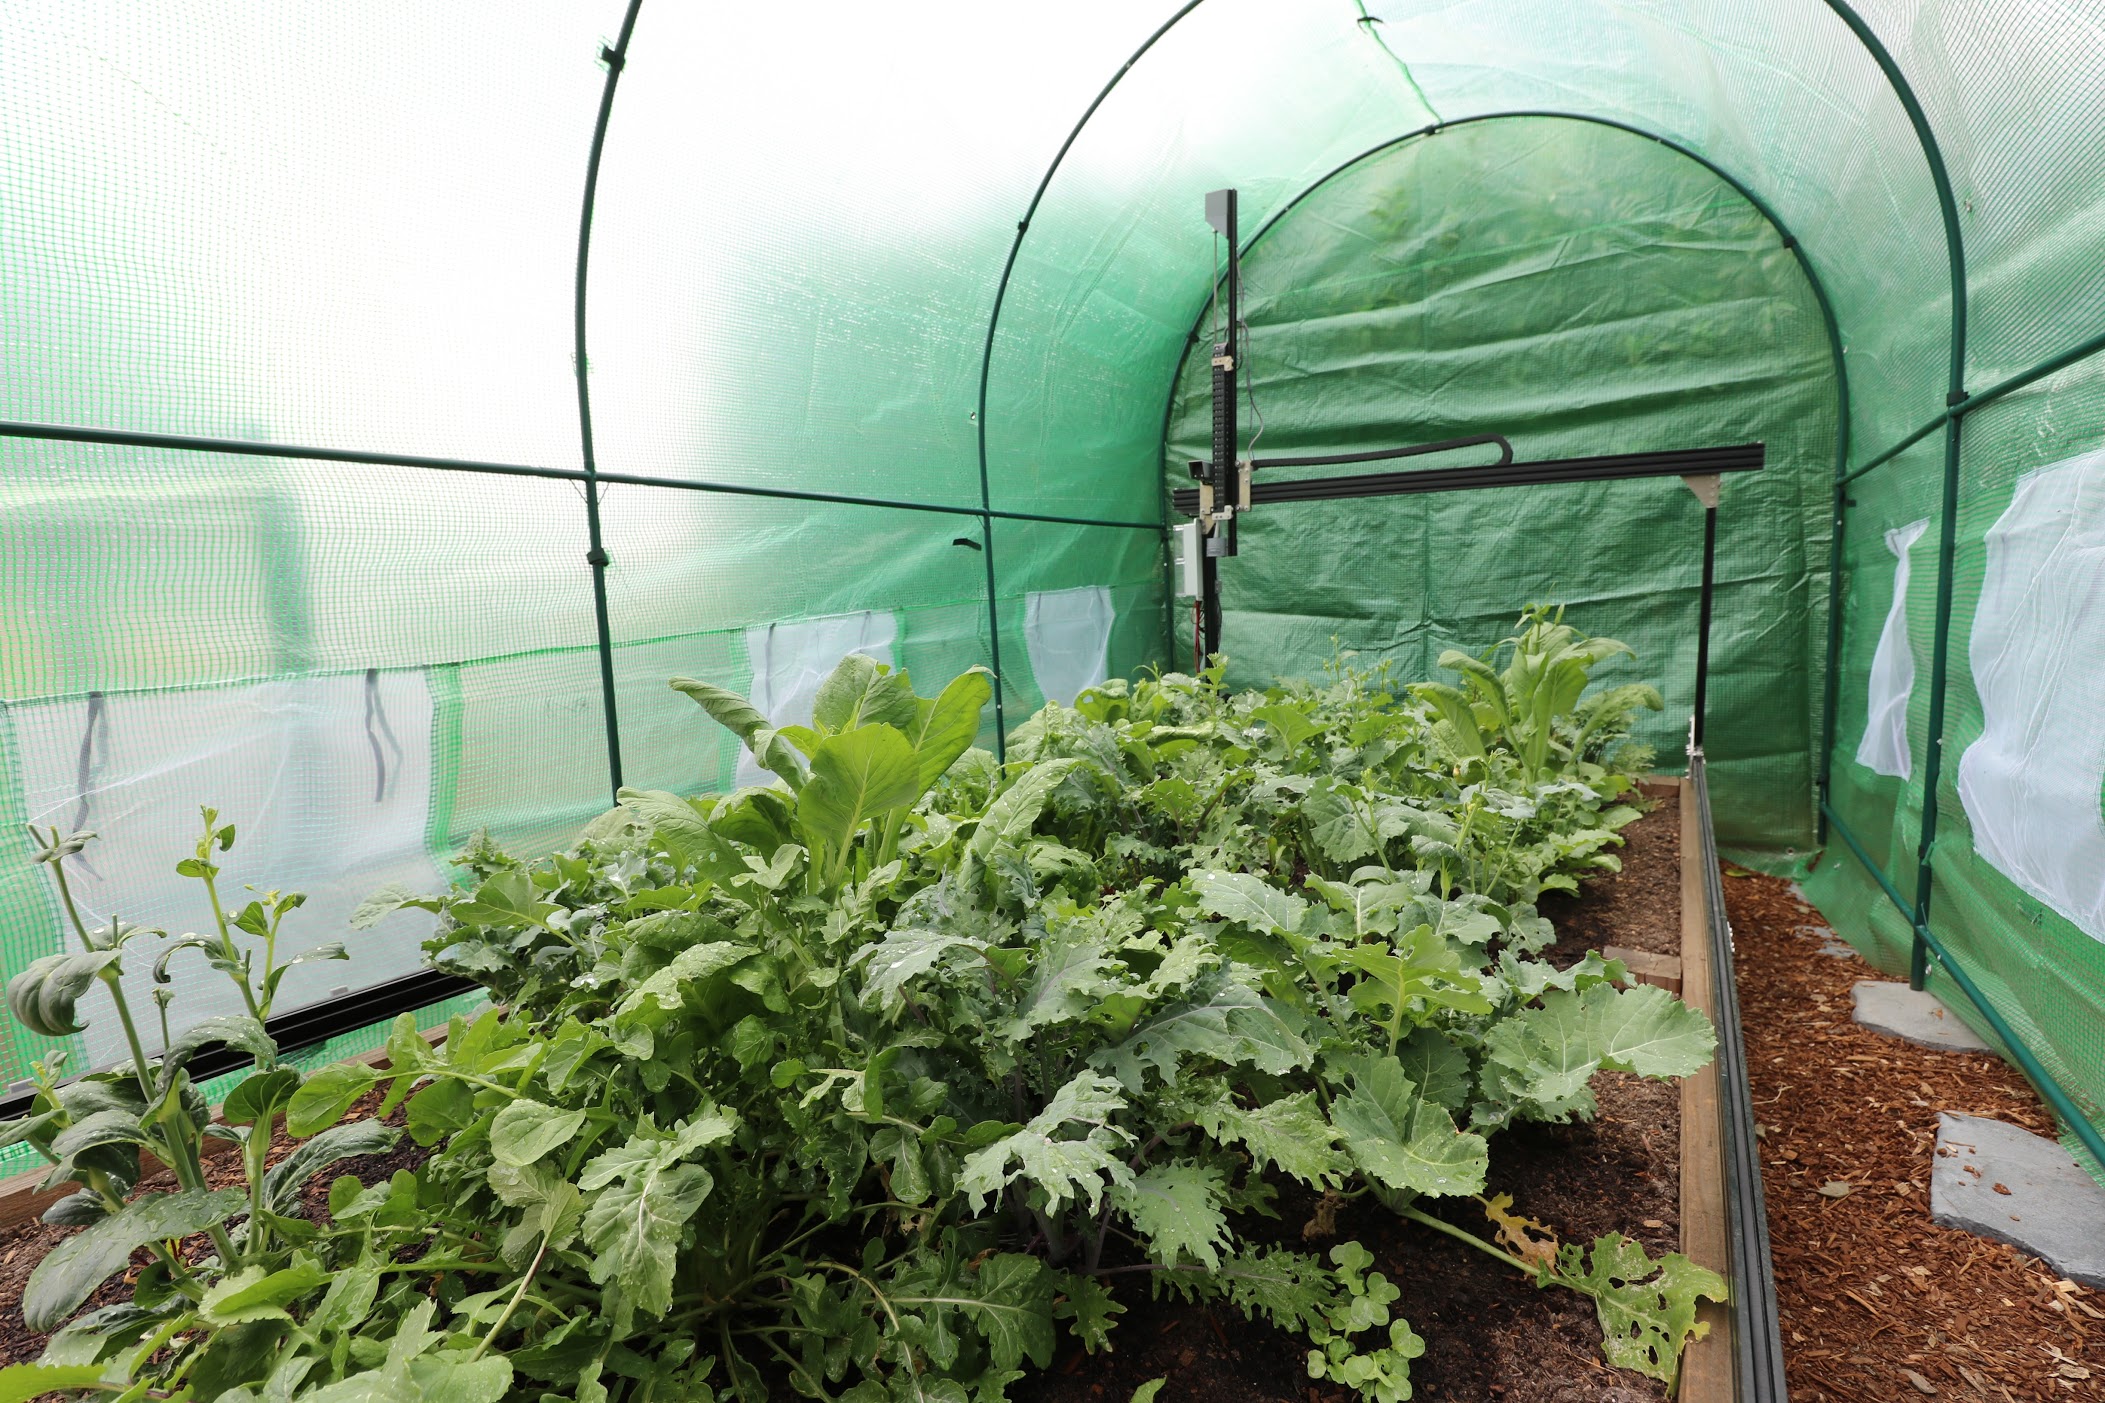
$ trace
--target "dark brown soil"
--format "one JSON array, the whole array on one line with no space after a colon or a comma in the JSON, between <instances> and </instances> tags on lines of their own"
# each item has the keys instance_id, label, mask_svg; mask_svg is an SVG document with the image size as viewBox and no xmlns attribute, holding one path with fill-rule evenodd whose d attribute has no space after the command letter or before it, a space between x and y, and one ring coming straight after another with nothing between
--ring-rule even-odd
<instances>
[{"instance_id":1,"label":"dark brown soil","mask_svg":"<svg viewBox=\"0 0 2105 1403\"><path fill-rule=\"evenodd\" d=\"M2038 1133L2053 1134L2051 1118L2023 1077L1993 1054L1928 1049L1872 1032L1852 1021L1852 985L1882 975L1857 958L1821 955L1821 918L1782 881L1728 870L1726 888L1756 1117L1761 1124L1764 1186L1792 1403L1848 1403L1876 1399L2048 1400L2105 1397L2105 1295L2063 1282L2045 1265L2011 1247L1936 1226L1929 1217L1928 1184L1939 1110L2000 1119ZM1850 1184L1841 1198L1822 1196L1822 1185Z\"/></svg>"},{"instance_id":2,"label":"dark brown soil","mask_svg":"<svg viewBox=\"0 0 2105 1403\"><path fill-rule=\"evenodd\" d=\"M1278 1202L1279 1217L1237 1224L1242 1235L1319 1253L1344 1240L1358 1240L1402 1294L1393 1307L1427 1342L1426 1354L1411 1367L1415 1397L1505 1403L1660 1403L1666 1392L1650 1380L1606 1365L1591 1301L1567 1292L1541 1289L1508 1266L1363 1200L1338 1212L1332 1233L1307 1232L1320 1205L1298 1189ZM1543 1223L1563 1240L1585 1242L1608 1230L1627 1232L1656 1253L1678 1246L1679 1088L1603 1072L1595 1084L1602 1112L1593 1124L1517 1127L1495 1137L1488 1194L1511 1194L1515 1211ZM1347 1403L1353 1392L1306 1376L1306 1342L1225 1309L1149 1298L1147 1288L1128 1278L1111 1353L1092 1359L1071 1345L1048 1373L1028 1377L1009 1389L1017 1403L1124 1403L1139 1384L1166 1376L1161 1401L1192 1399L1223 1403ZM1580 898L1553 898L1542 906L1561 936L1547 956L1561 967L1603 943L1671 954L1679 950L1679 832L1674 790L1649 794L1658 807L1627 829L1622 872L1592 879ZM0 1364L35 1358L44 1343L22 1323L18 1299L29 1272L50 1247L72 1231L30 1222L0 1234ZM307 1217L324 1214L327 1183L348 1172L369 1184L421 1162L427 1153L406 1140L392 1155L341 1163L315 1178L302 1198ZM1483 1238L1493 1234L1474 1199L1426 1205ZM214 1185L239 1180L238 1164L229 1156L208 1166ZM83 1309L125 1298L128 1284L115 1277ZM371 1114L378 1094L352 1112ZM290 1149L279 1137L272 1161Z\"/></svg>"},{"instance_id":3,"label":"dark brown soil","mask_svg":"<svg viewBox=\"0 0 2105 1403\"><path fill-rule=\"evenodd\" d=\"M1315 1204L1299 1193L1281 1196L1279 1220L1238 1223L1240 1234L1317 1252L1347 1238L1361 1241L1402 1296L1392 1307L1427 1341L1426 1353L1410 1368L1415 1398L1474 1403L1658 1403L1666 1392L1650 1379L1606 1365L1592 1302L1566 1291L1537 1289L1530 1279L1466 1246L1363 1200L1338 1213L1333 1237L1303 1238ZM1679 1088L1605 1072L1594 1082L1602 1112L1594 1124L1516 1127L1494 1138L1487 1194L1511 1193L1515 1210L1548 1225L1563 1240L1586 1242L1609 1230L1627 1232L1655 1252L1675 1250L1679 1239ZM1129 1280L1118 1288L1127 1309L1113 1332L1113 1353L1093 1359L1070 1345L1051 1371L1010 1387L1018 1403L1125 1403L1138 1384L1165 1376L1160 1403L1347 1403L1352 1391L1306 1376L1306 1342L1222 1308L1148 1299L1146 1288ZM1679 838L1676 790L1648 794L1658 806L1628 829L1623 872L1589 881L1581 897L1543 903L1561 937L1547 958L1566 966L1602 943L1671 954L1679 952ZM1481 1237L1492 1232L1474 1199L1427 1205Z\"/></svg>"},{"instance_id":4,"label":"dark brown soil","mask_svg":"<svg viewBox=\"0 0 2105 1403\"><path fill-rule=\"evenodd\" d=\"M48 1337L31 1332L23 1319L20 1300L30 1273L55 1245L81 1229L48 1226L33 1218L0 1232L0 1365L32 1361L40 1355ZM338 1176L349 1173L368 1185L383 1181L399 1169L413 1169L432 1153L404 1137L389 1154L346 1159L326 1167L304 1188L298 1215L316 1223L327 1222L327 1186ZM129 1299L131 1278L153 1259L143 1247L134 1255L130 1270L107 1281L82 1307L83 1312ZM205 1162L206 1183L214 1189L244 1182L238 1154L208 1156ZM378 1107L384 1093L376 1089L354 1105L345 1118L349 1122L370 1116ZM172 1172L162 1169L142 1180L138 1190L171 1191L177 1187ZM267 1162L275 1164L290 1152L295 1143L280 1128L273 1139ZM208 1237L199 1235L182 1243L183 1256L190 1260L211 1251ZM404 1113L399 1106L387 1119L387 1124L402 1125Z\"/></svg>"},{"instance_id":5,"label":"dark brown soil","mask_svg":"<svg viewBox=\"0 0 2105 1403\"><path fill-rule=\"evenodd\" d=\"M1587 950L1607 945L1678 957L1680 953L1680 811L1678 786L1644 786L1641 799L1653 807L1622 831L1627 845L1614 853L1624 864L1622 872L1605 873L1586 882L1581 896L1547 893L1538 908L1557 925L1559 940L1543 957L1561 968L1579 960Z\"/></svg>"}]
</instances>

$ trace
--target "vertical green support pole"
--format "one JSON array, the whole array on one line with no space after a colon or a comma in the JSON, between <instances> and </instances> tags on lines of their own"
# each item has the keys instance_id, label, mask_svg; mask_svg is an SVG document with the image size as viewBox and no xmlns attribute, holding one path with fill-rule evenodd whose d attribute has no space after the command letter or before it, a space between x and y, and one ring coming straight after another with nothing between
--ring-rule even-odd
<instances>
[{"instance_id":1,"label":"vertical green support pole","mask_svg":"<svg viewBox=\"0 0 2105 1403\"><path fill-rule=\"evenodd\" d=\"M1053 177L1067 154L1099 107L1145 53L1204 0L1188 0L1146 38L1096 95L1066 136L1037 186L1016 231L995 291L985 337L975 417L990 631L990 658L996 677L994 690L997 758L1005 760L1005 717L999 651L999 607L996 595L986 421L991 361L999 319L1023 241Z\"/></svg>"},{"instance_id":2,"label":"vertical green support pole","mask_svg":"<svg viewBox=\"0 0 2105 1403\"><path fill-rule=\"evenodd\" d=\"M629 0L617 41L600 52L607 72L589 154L581 215L574 280L574 369L577 387L588 536L587 561L591 568L610 788L617 802L623 781L613 656L605 574L610 558L604 546L600 516L600 500L590 400L587 343L587 298L590 239L598 176L615 93L642 0Z\"/></svg>"},{"instance_id":3,"label":"vertical green support pole","mask_svg":"<svg viewBox=\"0 0 2105 1403\"><path fill-rule=\"evenodd\" d=\"M1822 712L1815 809L1817 844L1824 847L1828 839L1827 815L1832 796L1832 770L1844 630L1842 585L1848 498L1847 482L1851 437L1851 405L1847 372L1838 324L1824 290L1800 249L1798 255L1818 298L1824 316L1837 378L1837 431L1833 495L1830 522L1828 635L1823 674Z\"/></svg>"},{"instance_id":4,"label":"vertical green support pole","mask_svg":"<svg viewBox=\"0 0 2105 1403\"><path fill-rule=\"evenodd\" d=\"M1006 681L1002 667L999 636L1000 614L994 542L994 519L991 514L990 493L982 459L982 528L983 558L988 606L990 668L994 675L993 691L996 731L995 741L997 762L1006 764L1006 730L1004 696Z\"/></svg>"},{"instance_id":5,"label":"vertical green support pole","mask_svg":"<svg viewBox=\"0 0 2105 1403\"><path fill-rule=\"evenodd\" d=\"M1943 754L1948 663L1955 576L1956 524L1959 498L1962 418L1955 414L1947 422L1942 496L1928 725L1928 747L1924 769L1923 813L1918 858L1909 979L1911 989L1923 989L1927 973L1928 949L1921 930L1927 923L1933 884L1933 856L1939 812L1938 792ZM1966 396L1957 387L1951 393L1954 407Z\"/></svg>"},{"instance_id":6,"label":"vertical green support pole","mask_svg":"<svg viewBox=\"0 0 2105 1403\"><path fill-rule=\"evenodd\" d=\"M1831 501L1828 609L1828 633L1823 681L1822 714L1817 785L1817 842L1824 847L1828 836L1827 810L1832 801L1832 766L1839 692L1840 655L1843 642L1842 575L1848 500L1846 484L1841 480L1847 470L1846 453L1838 463Z\"/></svg>"},{"instance_id":7,"label":"vertical green support pole","mask_svg":"<svg viewBox=\"0 0 2105 1403\"><path fill-rule=\"evenodd\" d=\"M1916 96L1888 50L1846 0L1826 1L1878 64L1908 118L1924 154L1939 203L1948 259L1951 305L1946 434L1928 730L1928 748L1924 770L1923 814L1918 853L1910 969L1910 987L1923 988L1930 953L1923 932L1927 925L1933 884L1932 860L1938 820L1952 604L1961 443L1968 320L1966 260L1954 193L1935 135Z\"/></svg>"}]
</instances>

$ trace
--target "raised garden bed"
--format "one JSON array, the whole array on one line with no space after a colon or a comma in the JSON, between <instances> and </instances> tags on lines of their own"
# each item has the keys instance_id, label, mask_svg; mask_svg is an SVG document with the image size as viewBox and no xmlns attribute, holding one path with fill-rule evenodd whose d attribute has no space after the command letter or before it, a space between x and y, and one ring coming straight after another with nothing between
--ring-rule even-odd
<instances>
[{"instance_id":1,"label":"raised garden bed","mask_svg":"<svg viewBox=\"0 0 2105 1403\"><path fill-rule=\"evenodd\" d=\"M1236 1395L1326 1400L1477 1396L1607 1403L1666 1398L1701 1300L1725 1298L1720 1274L1677 1250L1717 1221L1718 1097L1703 1095L1713 1028L1666 990L1679 985L1731 1022L1678 858L1691 847L1670 786L1633 808L1627 717L1657 694L1633 685L1580 701L1588 667L1619 650L1535 609L1488 659L1444 657L1472 692L1340 667L1326 683L1227 696L1209 678L1169 677L1045 710L998 757L968 750L989 685L969 672L931 698L855 656L822 687L812 728L773 729L744 699L697 681L675 681L785 782L720 799L631 791L568 852L524 861L478 845L455 895L377 894L367 915L415 904L441 912L433 963L476 978L503 1004L428 1046L400 1019L380 1066L282 1067L264 1029L282 899L229 919L264 947L258 984L231 928L193 940L257 1009L180 1038L170 1054L61 1087L44 1070L23 1137L83 1185L51 1221L87 1227L51 1247L22 1294L27 1329L75 1318L139 1247L132 1305L79 1318L46 1354L45 1386L157 1381L224 1393L289 1367L334 1398L413 1386L493 1403L522 1389L637 1398L656 1389L849 1399ZM120 997L113 961L141 932L80 930L81 947L19 977L9 1003L33 1031L62 1034L92 980ZM338 1165L397 1147L386 1126L345 1116L378 1088L432 1160L381 1185ZM216 1035L258 1059L214 1126L181 1070ZM210 813L187 874L209 883L233 832ZM139 1145L176 1167L180 1191L137 1195ZM236 1181L203 1152L217 1138L244 1142ZM55 871L93 835L40 834ZM1696 1353L1681 1397L1714 1398ZM272 1172L278 1121L304 1143Z\"/></svg>"},{"instance_id":2,"label":"raised garden bed","mask_svg":"<svg viewBox=\"0 0 2105 1403\"><path fill-rule=\"evenodd\" d=\"M1544 1289L1454 1240L1367 1203L1339 1214L1325 1239L1354 1237L1376 1254L1376 1268L1403 1289L1397 1308L1427 1340L1427 1352L1412 1364L1416 1397L1510 1403L1634 1403L1670 1397L1663 1384L1601 1362L1601 1331L1588 1300ZM1677 1086L1604 1071L1595 1080L1601 1111L1593 1123L1512 1127L1494 1140L1487 1194L1511 1194L1515 1208L1573 1241L1622 1230L1656 1253L1681 1250L1722 1272L1722 1237L1705 1253L1684 1235L1686 1217L1715 1225L1724 1212L1722 1181L1715 1171L1684 1182L1681 1151L1687 1083ZM1345 1403L1352 1393L1307 1379L1305 1341L1217 1309L1168 1299L1135 1304L1121 1321L1114 1353L1093 1357L1071 1348L1049 1373L1012 1387L1011 1397L1031 1403L1120 1403L1151 1378L1167 1378L1157 1400L1306 1400ZM1579 897L1551 896L1542 905L1560 936L1544 957L1564 968L1603 946L1642 955L1679 972L1684 952L1681 785L1671 778L1645 786L1653 809L1626 829L1621 872L1590 878ZM1726 1403L1729 1384L1712 1361L1722 1356L1723 1336L1693 1343L1684 1357L1684 1403ZM1305 1195L1282 1201L1277 1223L1252 1222L1251 1234L1297 1246L1309 1240L1319 1204ZM1475 1232L1484 1225L1473 1199L1445 1205L1438 1215ZM1700 1099L1696 1114L1716 1117L1715 1096ZM1711 1200L1684 1218L1684 1195Z\"/></svg>"},{"instance_id":3,"label":"raised garden bed","mask_svg":"<svg viewBox=\"0 0 2105 1403\"><path fill-rule=\"evenodd\" d=\"M1589 1302L1566 1293L1547 1292L1461 1243L1367 1203L1327 1212L1321 1199L1300 1191L1281 1200L1278 1220L1243 1225L1252 1238L1303 1247L1353 1237L1375 1252L1377 1268L1403 1289L1397 1308L1429 1342L1411 1373L1418 1397L1497 1400L1507 1403L1633 1403L1671 1396L1658 1382L1601 1363L1601 1332ZM1722 1271L1723 1182L1718 1172L1684 1169L1684 1107L1697 1137L1715 1153L1717 1101L1708 1071L1676 1086L1604 1071L1595 1079L1601 1114L1591 1123L1515 1126L1496 1140L1487 1194L1510 1193L1516 1208L1572 1240L1623 1230L1655 1253L1681 1250ZM1137 1301L1120 1322L1115 1351L1093 1357L1071 1346L1049 1372L1029 1377L1009 1390L1018 1403L1090 1403L1123 1398L1151 1379L1166 1378L1158 1398L1343 1402L1353 1393L1306 1377L1305 1341L1222 1309L1173 1300ZM1684 830L1697 822L1677 780L1648 782L1649 813L1626 828L1621 871L1592 878L1578 897L1551 895L1542 906L1559 935L1544 957L1563 968L1602 948L1680 992L1685 970L1697 970L1686 997L1701 1003L1709 982L1701 913L1686 923L1687 885L1701 875L1683 866ZM24 1325L19 1298L29 1272L44 1253L79 1229L43 1225L35 1216L58 1195L36 1192L34 1173L0 1184L0 1365L34 1360L47 1340ZM1724 1333L1719 1332L1688 1347L1679 1397L1689 1403L1731 1399ZM406 1139L394 1153L345 1161L331 1170L373 1185L430 1154ZM89 1308L123 1300L148 1255L141 1249L130 1271L91 1297ZM212 1188L240 1182L239 1165L222 1153L207 1161ZM303 1192L303 1217L326 1218L326 1179ZM1441 1214L1472 1231L1483 1226L1467 1200ZM280 1128L269 1159L275 1164L295 1143ZM165 1168L142 1180L142 1190L173 1187ZM380 1097L371 1092L349 1118L372 1113Z\"/></svg>"}]
</instances>

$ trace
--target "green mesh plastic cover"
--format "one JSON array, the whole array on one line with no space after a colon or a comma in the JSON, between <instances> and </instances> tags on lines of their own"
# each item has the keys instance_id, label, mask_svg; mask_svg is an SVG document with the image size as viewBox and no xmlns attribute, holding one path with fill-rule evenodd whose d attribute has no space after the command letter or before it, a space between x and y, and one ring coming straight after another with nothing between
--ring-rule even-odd
<instances>
[{"instance_id":1,"label":"green mesh plastic cover","mask_svg":"<svg viewBox=\"0 0 2105 1403\"><path fill-rule=\"evenodd\" d=\"M601 490L610 668L627 782L695 791L740 783L740 757L663 680L701 674L793 715L829 654L861 647L931 680L1000 657L1006 720L1099 678L1184 659L1190 631L1157 531L981 518L979 509L1157 524L1205 414L1186 348L1219 266L1203 194L1242 191L1250 334L1261 449L1327 451L1495 429L1527 457L1765 441L1769 467L1725 484L1709 734L1723 839L1753 860L1802 865L1817 838L1816 781L1899 891L1913 901L1943 534L1941 432L1852 485L1843 525L1835 746L1822 755L1832 473L1880 453L1947 405L1955 300L1938 190L1907 104L1852 20L1891 58L1949 175L1966 291L1964 389L1981 391L2105 330L2105 148L2094 139L2105 30L2078 9L1935 0L1379 0L778 7L647 4L641 5L608 127L592 236L583 362L600 468L693 483L881 499L961 514L622 485ZM578 469L577 217L618 0L200 6L53 0L8 8L0 98L0 419ZM0 436L0 820L94 827L106 836L80 877L95 914L188 930L205 918L169 872L204 801L242 825L231 878L306 887L317 941L381 880L444 883L451 851L478 829L520 849L563 841L611 791L585 499L577 482ZM2105 852L2095 451L2105 439L2105 368L2083 358L1964 419L1931 920L2004 1016L2094 1117L2105 1102L2105 918L2089 853ZM1444 645L1489 642L1525 601L1563 599L1583 627L1630 640L1670 701L1644 734L1673 765L1688 715L1700 512L1671 480L1285 507L1252 517L1224 578L1236 678L1306 671L1339 642L1426 673ZM1809 888L1845 933L1891 964L1909 930L1859 863L1830 843ZM15 840L0 850L0 968L13 969L62 943L50 882ZM413 968L423 926L400 914L287 992L306 1003ZM7 1080L47 1048L19 1039L0 1054ZM72 1065L112 1055L92 1026Z\"/></svg>"},{"instance_id":2,"label":"green mesh plastic cover","mask_svg":"<svg viewBox=\"0 0 2105 1403\"><path fill-rule=\"evenodd\" d=\"M1256 242L1242 269L1255 455L1327 455L1503 430L1522 460L1765 441L1768 467L1724 482L1707 735L1725 843L1808 847L1820 660L1835 406L1825 325L1796 262L1761 214L1701 165L1656 142L1609 127L1560 119L1518 118L1476 123L1397 143L1355 164L1292 209ZM1602 674L1657 680L1668 701L1638 732L1669 769L1681 766L1693 694L1704 509L1676 477L1260 507L1240 528L1240 556L1220 564L1231 681L1314 673L1337 647L1393 660L1400 677L1432 676L1443 649L1479 650L1509 631L1520 602L1563 602L1578 627L1628 641L1639 655ZM1171 415L1170 480L1211 450L1210 366L1196 353L1186 360ZM1328 467L1261 472L1260 482L1350 471ZM1179 616L1181 651L1188 656L1190 618ZM1439 462L1486 461L1479 448Z\"/></svg>"}]
</instances>

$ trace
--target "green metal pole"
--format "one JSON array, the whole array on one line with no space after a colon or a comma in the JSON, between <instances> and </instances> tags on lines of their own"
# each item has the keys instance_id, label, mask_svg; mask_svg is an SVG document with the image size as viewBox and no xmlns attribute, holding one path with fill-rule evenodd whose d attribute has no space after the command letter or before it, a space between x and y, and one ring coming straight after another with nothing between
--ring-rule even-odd
<instances>
[{"instance_id":1,"label":"green metal pole","mask_svg":"<svg viewBox=\"0 0 2105 1403\"><path fill-rule=\"evenodd\" d=\"M1986 389L1967 396L1909 434L1889 448L1850 471L1842 480L1846 484L1893 460L1955 416L1963 416L2105 349L2105 333L2089 338Z\"/></svg>"},{"instance_id":2,"label":"green metal pole","mask_svg":"<svg viewBox=\"0 0 2105 1403\"><path fill-rule=\"evenodd\" d=\"M1933 885L1933 858L1940 806L1938 792L1942 767L1951 624L1955 579L1956 524L1959 498L1962 419L1953 417L1947 425L1942 494L1928 725L1928 748L1924 766L1923 816L1917 859L1916 895L1913 919L1917 932L1910 963L1910 988L1923 989L1927 973L1928 943L1922 933L1928 921Z\"/></svg>"},{"instance_id":3,"label":"green metal pole","mask_svg":"<svg viewBox=\"0 0 2105 1403\"><path fill-rule=\"evenodd\" d=\"M1938 200L1946 246L1951 303L1945 449L1926 757L1913 924L1915 932L1910 965L1910 987L1923 988L1929 955L1927 927L1933 884L1933 855L1939 815L1956 545L1956 524L1961 468L1961 414L1955 411L1968 400L1964 387L1968 324L1966 256L1954 192L1936 136L1910 84L1889 51L1846 0L1826 1L1877 63L1904 110L1922 150Z\"/></svg>"},{"instance_id":4,"label":"green metal pole","mask_svg":"<svg viewBox=\"0 0 2105 1403\"><path fill-rule=\"evenodd\" d=\"M576 482L594 480L603 485L626 485L777 500L814 502L933 514L1159 532L1160 521L1134 521L1003 510L985 511L978 507L730 483L601 470L589 476L581 470L489 461L284 444L262 441L136 432L74 425L0 420L0 438L16 438L347 463L417 467L422 469Z\"/></svg>"},{"instance_id":5,"label":"green metal pole","mask_svg":"<svg viewBox=\"0 0 2105 1403\"><path fill-rule=\"evenodd\" d=\"M987 415L991 360L1000 317L1023 241L1053 177L1089 121L1111 93L1149 49L1204 0L1189 0L1152 32L1109 79L1074 124L1043 174L1018 224L996 288L985 335L979 379L976 416L978 469L982 511L992 511L987 438ZM991 665L996 676L994 694L998 757L1005 759L1005 717L999 648L999 608L996 596L991 524L985 534Z\"/></svg>"},{"instance_id":6,"label":"green metal pole","mask_svg":"<svg viewBox=\"0 0 2105 1403\"><path fill-rule=\"evenodd\" d=\"M2105 1165L2105 1137L1995 1008L1955 958L1926 924L1912 922L1912 904L1893 884L1840 815L1830 808L1827 817L1832 830L1841 837L1854 857L1876 881L1897 911L1910 919L1913 940L1918 948L1927 948L1992 1029L2010 1055L2078 1141L2101 1165Z\"/></svg>"},{"instance_id":7,"label":"green metal pole","mask_svg":"<svg viewBox=\"0 0 2105 1403\"><path fill-rule=\"evenodd\" d=\"M576 254L574 282L574 358L589 548L586 557L592 571L593 598L610 787L617 804L623 780L613 655L605 573L610 559L603 542L598 474L591 412L587 342L587 302L590 240L599 171L614 98L642 0L629 0L617 41L600 53L606 74L589 153Z\"/></svg>"}]
</instances>

